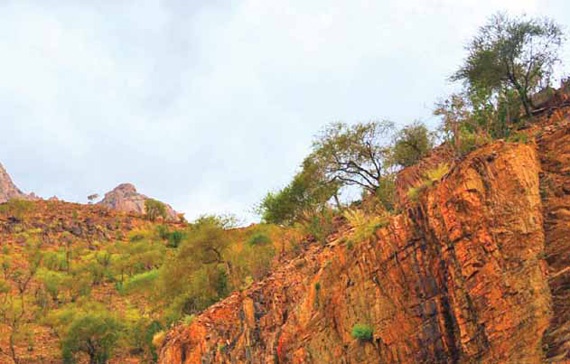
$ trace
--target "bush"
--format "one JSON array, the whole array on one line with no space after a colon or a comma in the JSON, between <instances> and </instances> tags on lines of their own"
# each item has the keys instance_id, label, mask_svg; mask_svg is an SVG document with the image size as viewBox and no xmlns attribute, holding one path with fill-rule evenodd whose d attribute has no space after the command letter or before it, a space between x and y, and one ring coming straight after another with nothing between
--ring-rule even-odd
<instances>
[{"instance_id":1,"label":"bush","mask_svg":"<svg viewBox=\"0 0 570 364\"><path fill-rule=\"evenodd\" d=\"M7 202L0 205L0 213L3 213L11 215L17 219L22 220L24 216L32 211L34 206L33 202L31 201L19 199L12 199Z\"/></svg>"},{"instance_id":2,"label":"bush","mask_svg":"<svg viewBox=\"0 0 570 364\"><path fill-rule=\"evenodd\" d=\"M476 149L488 143L492 140L490 136L481 131L471 131L467 128L461 128L459 132L459 140L460 142L457 151L460 156L463 156Z\"/></svg>"},{"instance_id":3,"label":"bush","mask_svg":"<svg viewBox=\"0 0 570 364\"><path fill-rule=\"evenodd\" d=\"M167 215L166 206L165 204L159 201L152 199L146 199L145 202L145 212L146 216L149 220L154 221L159 217L166 219Z\"/></svg>"},{"instance_id":4,"label":"bush","mask_svg":"<svg viewBox=\"0 0 570 364\"><path fill-rule=\"evenodd\" d=\"M122 286L123 291L126 293L130 293L134 291L142 289L147 290L159 276L159 269L155 269L138 274L134 275L134 276L126 280Z\"/></svg>"},{"instance_id":5,"label":"bush","mask_svg":"<svg viewBox=\"0 0 570 364\"><path fill-rule=\"evenodd\" d=\"M155 333L152 339L152 345L153 345L155 349L159 349L163 344L165 340L166 336L166 332L164 331L160 331L156 333Z\"/></svg>"},{"instance_id":6,"label":"bush","mask_svg":"<svg viewBox=\"0 0 570 364\"><path fill-rule=\"evenodd\" d=\"M396 176L393 172L382 177L379 181L379 186L375 194L377 199L381 204L386 211L392 212L394 209L396 195L395 178Z\"/></svg>"},{"instance_id":7,"label":"bush","mask_svg":"<svg viewBox=\"0 0 570 364\"><path fill-rule=\"evenodd\" d=\"M406 127L399 132L397 136L393 151L393 156L395 163L405 167L412 166L418 162L429 153L433 146L433 139L424 124L417 122Z\"/></svg>"},{"instance_id":8,"label":"bush","mask_svg":"<svg viewBox=\"0 0 570 364\"><path fill-rule=\"evenodd\" d=\"M417 201L421 193L425 190L432 186L435 182L440 180L449 172L450 168L449 164L445 163L441 163L435 168L428 170L424 173L423 178L417 185L410 187L407 193L408 199L411 201Z\"/></svg>"},{"instance_id":9,"label":"bush","mask_svg":"<svg viewBox=\"0 0 570 364\"><path fill-rule=\"evenodd\" d=\"M121 330L121 325L119 320L106 311L91 311L87 313L77 313L71 314L74 316L67 329L63 338L62 345L63 363L74 363L76 354L80 352L86 353L90 359L90 363L99 364L105 364L110 357L119 339Z\"/></svg>"},{"instance_id":10,"label":"bush","mask_svg":"<svg viewBox=\"0 0 570 364\"><path fill-rule=\"evenodd\" d=\"M371 341L373 336L373 329L370 325L364 324L355 324L352 329L351 333L352 337L361 341Z\"/></svg>"},{"instance_id":11,"label":"bush","mask_svg":"<svg viewBox=\"0 0 570 364\"><path fill-rule=\"evenodd\" d=\"M251 246L263 245L270 244L271 240L266 234L258 232L260 233L256 233L249 238L248 243Z\"/></svg>"},{"instance_id":12,"label":"bush","mask_svg":"<svg viewBox=\"0 0 570 364\"><path fill-rule=\"evenodd\" d=\"M167 243L167 247L172 248L177 248L186 237L186 234L183 232L178 230L172 231L174 232L169 233L167 238L168 242Z\"/></svg>"},{"instance_id":13,"label":"bush","mask_svg":"<svg viewBox=\"0 0 570 364\"><path fill-rule=\"evenodd\" d=\"M342 214L347 220L349 224L353 229L351 236L351 241L360 242L372 238L377 230L388 225L388 215L369 215L360 210L356 210L348 209Z\"/></svg>"},{"instance_id":14,"label":"bush","mask_svg":"<svg viewBox=\"0 0 570 364\"><path fill-rule=\"evenodd\" d=\"M328 209L319 213L309 214L303 218L304 221L296 225L299 230L303 235L307 235L312 237L318 242L323 244L326 242L326 238L334 231L333 220L333 212Z\"/></svg>"},{"instance_id":15,"label":"bush","mask_svg":"<svg viewBox=\"0 0 570 364\"><path fill-rule=\"evenodd\" d=\"M526 144L530 141L529 140L528 134L521 132L517 132L519 133L514 133L509 136L507 140L507 141L515 143L519 143Z\"/></svg>"},{"instance_id":16,"label":"bush","mask_svg":"<svg viewBox=\"0 0 570 364\"><path fill-rule=\"evenodd\" d=\"M67 257L65 251L55 252L49 251L44 253L43 259L43 263L46 268L50 270L57 271L62 271L60 272L66 271L69 269Z\"/></svg>"}]
</instances>

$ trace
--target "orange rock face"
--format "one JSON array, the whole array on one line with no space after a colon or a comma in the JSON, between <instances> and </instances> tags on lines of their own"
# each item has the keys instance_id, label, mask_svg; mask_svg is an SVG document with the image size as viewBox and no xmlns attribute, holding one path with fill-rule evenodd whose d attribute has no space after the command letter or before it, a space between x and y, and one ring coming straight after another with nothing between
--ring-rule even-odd
<instances>
[{"instance_id":1,"label":"orange rock face","mask_svg":"<svg viewBox=\"0 0 570 364\"><path fill-rule=\"evenodd\" d=\"M544 339L556 324L552 312L557 312L555 294L554 309L549 282L549 268L545 260L545 235L540 183L541 162L535 146L497 142L471 154L413 204L367 241L347 243L342 231L325 246L312 245L305 253L281 267L269 277L209 308L190 325L177 327L169 333L161 350L159 363L420 363L471 362L494 363L532 363L542 361L548 353L543 347L546 340L560 348L564 343L551 339ZM363 341L352 337L351 332L355 324L366 324L373 330L372 339ZM570 253L564 253L551 262L560 268L568 262ZM556 216L570 219L570 215L560 210ZM566 278L556 282L562 286L570 274L558 272ZM570 309L560 313L569 316Z\"/></svg>"},{"instance_id":2,"label":"orange rock face","mask_svg":"<svg viewBox=\"0 0 570 364\"><path fill-rule=\"evenodd\" d=\"M538 149L540 153L542 167L540 192L544 202L544 228L546 240L544 255L548 264L549 274L549 284L551 288L553 305L553 312L550 325L544 336L543 345L547 359L552 362L566 361L570 360L570 214L570 113L565 113L558 111L551 118L551 125L544 128L537 137Z\"/></svg>"}]
</instances>

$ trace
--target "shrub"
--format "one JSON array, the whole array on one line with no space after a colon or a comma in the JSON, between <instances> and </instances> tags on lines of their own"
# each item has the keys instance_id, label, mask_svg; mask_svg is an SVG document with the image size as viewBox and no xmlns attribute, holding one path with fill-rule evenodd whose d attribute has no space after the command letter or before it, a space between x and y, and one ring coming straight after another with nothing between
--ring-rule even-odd
<instances>
[{"instance_id":1,"label":"shrub","mask_svg":"<svg viewBox=\"0 0 570 364\"><path fill-rule=\"evenodd\" d=\"M306 214L303 220L303 222L296 224L297 229L304 235L312 236L316 241L324 244L326 242L326 238L334 231L333 220L333 212L328 209L319 213L311 214Z\"/></svg>"},{"instance_id":2,"label":"shrub","mask_svg":"<svg viewBox=\"0 0 570 364\"><path fill-rule=\"evenodd\" d=\"M482 131L471 131L467 128L461 128L459 132L459 144L457 152L461 157L476 149L488 143L493 139L484 132Z\"/></svg>"},{"instance_id":3,"label":"shrub","mask_svg":"<svg viewBox=\"0 0 570 364\"><path fill-rule=\"evenodd\" d=\"M184 317L182 319L182 323L185 325L190 325L195 320L196 316L193 314L189 315L184 315Z\"/></svg>"},{"instance_id":4,"label":"shrub","mask_svg":"<svg viewBox=\"0 0 570 364\"><path fill-rule=\"evenodd\" d=\"M7 202L0 205L0 213L4 213L9 214L18 219L22 220L24 216L32 211L34 206L33 202L27 200L17 199L12 199Z\"/></svg>"},{"instance_id":5,"label":"shrub","mask_svg":"<svg viewBox=\"0 0 570 364\"><path fill-rule=\"evenodd\" d=\"M399 132L397 136L393 151L394 162L405 167L414 165L429 153L433 146L433 139L425 125L421 123L417 122L406 127Z\"/></svg>"},{"instance_id":6,"label":"shrub","mask_svg":"<svg viewBox=\"0 0 570 364\"><path fill-rule=\"evenodd\" d=\"M387 225L389 221L387 214L383 215L370 215L360 210L347 209L342 215L347 219L350 226L354 228L351 234L351 240L358 242L366 240L374 236L375 232L379 229Z\"/></svg>"},{"instance_id":7,"label":"shrub","mask_svg":"<svg viewBox=\"0 0 570 364\"><path fill-rule=\"evenodd\" d=\"M409 200L413 202L417 202L418 201L422 191L424 191L427 187L424 185L420 185L415 187L410 187L408 191L407 192L407 196Z\"/></svg>"},{"instance_id":8,"label":"shrub","mask_svg":"<svg viewBox=\"0 0 570 364\"><path fill-rule=\"evenodd\" d=\"M266 234L259 232L260 233L256 233L249 238L248 243L250 246L265 245L270 244L271 240Z\"/></svg>"},{"instance_id":9,"label":"shrub","mask_svg":"<svg viewBox=\"0 0 570 364\"><path fill-rule=\"evenodd\" d=\"M55 252L48 251L44 253L43 259L43 263L46 268L50 270L57 271L66 271L69 269L67 257L65 251Z\"/></svg>"},{"instance_id":10,"label":"shrub","mask_svg":"<svg viewBox=\"0 0 570 364\"><path fill-rule=\"evenodd\" d=\"M166 335L165 331L160 331L156 333L155 333L152 339L152 345L157 349L161 347L164 342Z\"/></svg>"},{"instance_id":11,"label":"shrub","mask_svg":"<svg viewBox=\"0 0 570 364\"><path fill-rule=\"evenodd\" d=\"M76 354L80 352L86 353L90 359L90 363L99 364L105 364L110 357L119 339L121 330L121 325L117 318L106 311L91 311L87 313L72 313L73 318L65 331L62 343L63 363L74 363Z\"/></svg>"},{"instance_id":12,"label":"shrub","mask_svg":"<svg viewBox=\"0 0 570 364\"><path fill-rule=\"evenodd\" d=\"M146 216L149 220L154 221L159 217L166 219L167 215L166 209L166 205L159 201L152 199L146 199L145 202L145 212Z\"/></svg>"},{"instance_id":13,"label":"shrub","mask_svg":"<svg viewBox=\"0 0 570 364\"><path fill-rule=\"evenodd\" d=\"M125 281L122 287L125 293L130 293L137 290L144 289L149 289L149 286L158 278L159 274L159 269L155 269L138 274L137 274L130 278Z\"/></svg>"},{"instance_id":14,"label":"shrub","mask_svg":"<svg viewBox=\"0 0 570 364\"><path fill-rule=\"evenodd\" d=\"M186 234L183 232L178 230L172 231L174 232L169 233L167 238L168 240L167 247L172 248L177 248L186 237Z\"/></svg>"},{"instance_id":15,"label":"shrub","mask_svg":"<svg viewBox=\"0 0 570 364\"><path fill-rule=\"evenodd\" d=\"M525 133L520 132L512 134L508 137L507 141L515 143L520 143L527 144L529 141L528 135Z\"/></svg>"},{"instance_id":16,"label":"shrub","mask_svg":"<svg viewBox=\"0 0 570 364\"><path fill-rule=\"evenodd\" d=\"M392 173L384 175L384 176L378 180L379 186L375 194L377 199L381 204L386 211L392 212L394 209L395 198L396 196L395 173Z\"/></svg>"},{"instance_id":17,"label":"shrub","mask_svg":"<svg viewBox=\"0 0 570 364\"><path fill-rule=\"evenodd\" d=\"M449 172L450 168L449 164L445 163L440 163L436 168L428 170L425 172L425 176L427 180L428 181L432 184L434 183L433 182L441 180L445 175Z\"/></svg>"},{"instance_id":18,"label":"shrub","mask_svg":"<svg viewBox=\"0 0 570 364\"><path fill-rule=\"evenodd\" d=\"M42 282L45 290L51 297L54 302L58 302L58 297L63 286L66 280L66 277L64 273L40 269L37 274L39 282Z\"/></svg>"},{"instance_id":19,"label":"shrub","mask_svg":"<svg viewBox=\"0 0 570 364\"><path fill-rule=\"evenodd\" d=\"M170 232L168 226L164 225L158 225L156 229L156 231L161 239L163 240L167 240L170 234Z\"/></svg>"},{"instance_id":20,"label":"shrub","mask_svg":"<svg viewBox=\"0 0 570 364\"><path fill-rule=\"evenodd\" d=\"M407 195L410 201L417 201L422 192L432 186L435 182L440 180L449 172L450 168L449 164L445 163L441 163L436 167L432 169L426 171L423 175L423 179L416 185L409 188Z\"/></svg>"},{"instance_id":21,"label":"shrub","mask_svg":"<svg viewBox=\"0 0 570 364\"><path fill-rule=\"evenodd\" d=\"M360 341L371 341L373 336L373 329L370 325L364 324L355 324L352 329L352 330L351 334L353 338L357 339Z\"/></svg>"}]
</instances>

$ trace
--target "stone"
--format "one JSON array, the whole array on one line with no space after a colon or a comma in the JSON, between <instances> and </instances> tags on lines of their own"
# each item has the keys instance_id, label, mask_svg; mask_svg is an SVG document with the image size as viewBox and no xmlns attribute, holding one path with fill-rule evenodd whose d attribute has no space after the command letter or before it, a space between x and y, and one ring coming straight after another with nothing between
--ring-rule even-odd
<instances>
[{"instance_id":1,"label":"stone","mask_svg":"<svg viewBox=\"0 0 570 364\"><path fill-rule=\"evenodd\" d=\"M129 183L123 183L114 188L113 190L105 194L104 198L96 204L112 209L129 213L134 213L144 215L145 213L145 201L151 198L139 193L134 185ZM180 218L178 213L168 204L164 204L166 208L167 220L172 221L179 221Z\"/></svg>"}]
</instances>

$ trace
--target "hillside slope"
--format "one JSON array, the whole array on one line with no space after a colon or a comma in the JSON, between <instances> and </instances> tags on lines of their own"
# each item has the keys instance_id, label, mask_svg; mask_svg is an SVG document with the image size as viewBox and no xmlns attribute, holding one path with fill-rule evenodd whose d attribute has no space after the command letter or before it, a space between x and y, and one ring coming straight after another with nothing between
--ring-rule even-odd
<instances>
[{"instance_id":1,"label":"hillside slope","mask_svg":"<svg viewBox=\"0 0 570 364\"><path fill-rule=\"evenodd\" d=\"M85 205L56 201L26 201L15 199L0 206L0 363L61 363L61 338L49 321L50 314L65 310L69 312L81 302L103 305L119 317L123 318L151 306L150 299L142 295L133 298L120 292L111 276L114 265L124 262L125 270L135 269L141 258L148 262L151 247L165 245L158 238L154 244L144 242L142 237L155 232L159 226L163 229L184 229L184 224L150 222L136 214L127 214L96 205ZM119 347L115 352L110 363L138 363L148 353L134 352ZM148 247L147 251L126 251L121 254L120 247L141 249ZM81 358L78 363L86 363L88 358Z\"/></svg>"},{"instance_id":2,"label":"hillside slope","mask_svg":"<svg viewBox=\"0 0 570 364\"><path fill-rule=\"evenodd\" d=\"M527 144L495 142L472 153L416 202L406 204L406 209L371 239L354 244L347 244L348 230L330 238L326 246L313 245L301 256L283 266L266 279L208 309L188 326L180 326L169 333L160 353L159 363L341 363L540 362L546 359L559 360L570 357L570 311L566 302L569 295L570 221L570 114L567 108L527 132L532 139ZM373 330L372 340L357 340L350 333L356 324L365 324Z\"/></svg>"}]
</instances>

